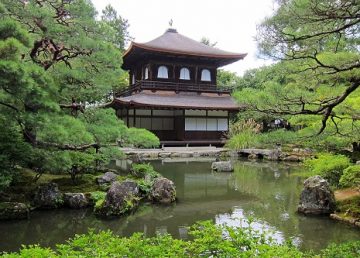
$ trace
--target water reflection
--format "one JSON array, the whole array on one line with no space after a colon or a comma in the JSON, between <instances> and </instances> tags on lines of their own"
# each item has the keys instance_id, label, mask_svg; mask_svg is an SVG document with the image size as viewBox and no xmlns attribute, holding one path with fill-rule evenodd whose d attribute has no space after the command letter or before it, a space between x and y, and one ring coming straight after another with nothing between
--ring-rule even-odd
<instances>
[{"instance_id":1,"label":"water reflection","mask_svg":"<svg viewBox=\"0 0 360 258\"><path fill-rule=\"evenodd\" d=\"M0 222L0 250L17 250L21 244L28 244L39 243L46 246L52 246L58 243L63 243L67 239L75 234L86 233L90 227L96 230L111 229L114 233L124 236L128 236L135 232L142 232L147 236L158 234L170 233L176 238L188 239L188 227L197 221L210 219L219 224L227 224L233 226L245 226L245 218L253 217L257 220L252 224L256 229L270 231L275 239L280 242L289 238L303 249L317 249L322 248L330 242L340 242L352 239L359 239L360 235L359 231L351 227L328 219L324 217L304 217L295 213L302 184L301 180L292 174L299 171L299 167L293 164L262 162L236 161L235 173L212 173L210 169L210 162L182 162L178 163L157 161L153 162L154 168L175 182L177 189L178 203L167 207L161 206L143 205L132 215L110 220L100 220L95 217L90 210L73 210L37 211L31 214L30 220L22 221ZM121 167L127 163L117 162Z\"/></svg>"}]
</instances>

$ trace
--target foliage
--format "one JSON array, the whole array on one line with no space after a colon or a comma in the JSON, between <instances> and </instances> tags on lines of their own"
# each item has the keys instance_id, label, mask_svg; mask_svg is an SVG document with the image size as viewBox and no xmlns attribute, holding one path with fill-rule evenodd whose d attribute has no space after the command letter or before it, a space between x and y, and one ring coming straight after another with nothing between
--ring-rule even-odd
<instances>
[{"instance_id":1,"label":"foliage","mask_svg":"<svg viewBox=\"0 0 360 258\"><path fill-rule=\"evenodd\" d=\"M110 29L114 30L114 32L108 33L107 36L108 36L107 41L112 42L115 46L121 50L124 50L125 46L130 39L131 41L131 38L128 32L128 29L129 25L127 20L118 15L116 10L110 5L107 5L103 11L102 10L102 14L101 18L104 23L110 27Z\"/></svg>"},{"instance_id":2,"label":"foliage","mask_svg":"<svg viewBox=\"0 0 360 258\"><path fill-rule=\"evenodd\" d=\"M256 137L256 133L254 133L251 129L247 129L237 134L232 136L226 144L226 146L232 149L237 149L235 150L249 148L257 146L259 143L259 142Z\"/></svg>"},{"instance_id":3,"label":"foliage","mask_svg":"<svg viewBox=\"0 0 360 258\"><path fill-rule=\"evenodd\" d=\"M360 253L360 242L358 241L351 241L353 242L349 242L338 245L336 244L332 244L325 249L321 251L321 257L343 258L345 258L358 257Z\"/></svg>"},{"instance_id":4,"label":"foliage","mask_svg":"<svg viewBox=\"0 0 360 258\"><path fill-rule=\"evenodd\" d=\"M4 254L3 257L103 257L213 257L310 257L311 254L302 252L290 244L277 244L268 239L265 235L260 235L250 227L248 228L230 228L226 226L214 225L212 222L207 221L198 223L191 227L189 233L193 239L191 240L185 240L175 239L169 235L158 235L154 237L148 238L139 233L135 233L130 237L120 237L114 234L110 231L101 231L97 233L91 230L88 234L77 235L66 243L58 245L54 251L36 246L23 247L19 253ZM321 257L356 257L360 250L360 242L356 241L337 245L334 244L321 251Z\"/></svg>"},{"instance_id":5,"label":"foliage","mask_svg":"<svg viewBox=\"0 0 360 258\"><path fill-rule=\"evenodd\" d=\"M146 130L147 129L132 127L134 128L129 128L126 133L125 137L122 138L123 145L128 146L132 146L138 148L146 148L157 147L161 144L157 136L151 132Z\"/></svg>"},{"instance_id":6,"label":"foliage","mask_svg":"<svg viewBox=\"0 0 360 258\"><path fill-rule=\"evenodd\" d=\"M206 45L211 47L215 47L217 44L217 42L211 42L209 38L205 37L202 37L200 40L200 42Z\"/></svg>"},{"instance_id":7,"label":"foliage","mask_svg":"<svg viewBox=\"0 0 360 258\"><path fill-rule=\"evenodd\" d=\"M344 200L340 201L337 202L337 210L342 213L346 216L351 216L358 219L360 218L360 196L353 196L355 197L348 198ZM341 213L340 216L342 215Z\"/></svg>"},{"instance_id":8,"label":"foliage","mask_svg":"<svg viewBox=\"0 0 360 258\"><path fill-rule=\"evenodd\" d=\"M231 88L235 88L238 83L238 81L240 78L236 73L228 71L222 69L218 69L217 72L217 79L216 77L218 87L224 87Z\"/></svg>"},{"instance_id":9,"label":"foliage","mask_svg":"<svg viewBox=\"0 0 360 258\"><path fill-rule=\"evenodd\" d=\"M253 119L248 119L246 120L240 120L236 122L231 124L229 132L230 139L227 143L228 147L233 149L254 148L267 148L265 147L273 148L278 144L287 144L292 143L296 140L296 136L294 132L283 129L279 129L263 133L262 132L262 126Z\"/></svg>"},{"instance_id":10,"label":"foliage","mask_svg":"<svg viewBox=\"0 0 360 258\"><path fill-rule=\"evenodd\" d=\"M159 175L158 172L155 171L153 167L150 163L144 164L146 163L133 163L131 167L131 173L135 176L139 178L143 178L147 175L152 176L150 177L155 177Z\"/></svg>"},{"instance_id":11,"label":"foliage","mask_svg":"<svg viewBox=\"0 0 360 258\"><path fill-rule=\"evenodd\" d=\"M337 186L342 175L344 169L350 166L350 159L343 155L336 155L329 153L323 153L318 155L317 159L311 159L305 160L304 164L311 169L311 172L315 175L320 175L329 181L330 184Z\"/></svg>"},{"instance_id":12,"label":"foliage","mask_svg":"<svg viewBox=\"0 0 360 258\"><path fill-rule=\"evenodd\" d=\"M121 57L124 46L129 39L128 24L126 20L119 16L111 6L107 6L100 20L96 18L97 13L90 1L70 1L36 0L24 1L2 0L0 6L0 100L1 128L0 149L8 149L0 154L1 163L0 174L4 186L10 183L15 172L14 168L18 165L31 167L40 174L46 172L69 173L73 179L85 171L95 171L113 158L117 158L122 155L116 147L119 139L126 138L131 145L131 139L127 135L127 127L116 116L114 111L110 109L113 93L124 86L126 74L121 68ZM143 136L133 136L133 130L129 134L136 140L135 144L140 146L143 139L147 147L158 141L144 130L135 132L147 134Z\"/></svg>"},{"instance_id":13,"label":"foliage","mask_svg":"<svg viewBox=\"0 0 360 258\"><path fill-rule=\"evenodd\" d=\"M360 125L358 103L360 103L360 74L358 62L359 28L358 9L354 7L354 0L339 1L331 0L279 0L274 15L264 20L258 27L257 40L260 52L264 55L278 61L273 65L248 71L239 81L238 87L239 91L234 94L238 101L247 106L246 114L242 114L245 118L252 117L259 121L265 118L281 118L289 121L294 128L299 129L298 133L301 139L307 138L306 143L315 147L325 150L338 150L360 141Z\"/></svg>"},{"instance_id":14,"label":"foliage","mask_svg":"<svg viewBox=\"0 0 360 258\"><path fill-rule=\"evenodd\" d=\"M350 166L345 169L344 170L342 175L339 181L341 187L360 187L360 165L353 165L355 166Z\"/></svg>"},{"instance_id":15,"label":"foliage","mask_svg":"<svg viewBox=\"0 0 360 258\"><path fill-rule=\"evenodd\" d=\"M17 174L17 165L24 165L29 158L31 148L28 144L23 141L21 133L15 125L8 124L6 125L6 121L2 115L0 115L0 172L0 191L7 187L15 177Z\"/></svg>"}]
</instances>

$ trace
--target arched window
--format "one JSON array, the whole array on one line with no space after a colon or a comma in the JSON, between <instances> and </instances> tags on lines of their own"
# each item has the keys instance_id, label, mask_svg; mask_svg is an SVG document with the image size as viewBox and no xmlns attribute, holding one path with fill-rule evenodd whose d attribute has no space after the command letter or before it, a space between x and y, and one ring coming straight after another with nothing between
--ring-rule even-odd
<instances>
[{"instance_id":1,"label":"arched window","mask_svg":"<svg viewBox=\"0 0 360 258\"><path fill-rule=\"evenodd\" d=\"M203 69L201 73L201 81L211 81L211 74L209 70L207 69Z\"/></svg>"},{"instance_id":2,"label":"arched window","mask_svg":"<svg viewBox=\"0 0 360 258\"><path fill-rule=\"evenodd\" d=\"M158 69L157 79L158 78L163 78L167 79L168 77L168 68L165 66L160 66Z\"/></svg>"},{"instance_id":3,"label":"arched window","mask_svg":"<svg viewBox=\"0 0 360 258\"><path fill-rule=\"evenodd\" d=\"M189 69L184 67L185 68L181 68L180 73L180 79L183 80L190 80L190 73Z\"/></svg>"},{"instance_id":4,"label":"arched window","mask_svg":"<svg viewBox=\"0 0 360 258\"><path fill-rule=\"evenodd\" d=\"M145 81L147 79L149 79L149 68L147 67L145 67L144 73L144 77Z\"/></svg>"}]
</instances>

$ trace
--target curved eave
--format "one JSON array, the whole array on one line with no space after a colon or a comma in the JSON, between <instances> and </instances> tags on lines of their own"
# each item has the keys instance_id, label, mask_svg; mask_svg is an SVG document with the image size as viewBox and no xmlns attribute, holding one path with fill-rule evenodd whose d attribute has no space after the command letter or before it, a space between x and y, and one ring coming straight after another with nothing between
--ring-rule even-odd
<instances>
[{"instance_id":1,"label":"curved eave","mask_svg":"<svg viewBox=\"0 0 360 258\"><path fill-rule=\"evenodd\" d=\"M130 57L132 52L134 52L136 48L137 49L153 52L168 54L178 55L182 55L194 57L213 58L211 59L227 60L229 61L225 63L228 64L241 60L245 57L246 57L247 53L242 53L238 54L236 53L222 54L218 54L202 53L185 51L175 50L160 48L156 48L148 46L147 45L134 42L132 42L130 46L124 54L123 57L124 62L122 68L126 69L130 68L126 65L126 59Z\"/></svg>"},{"instance_id":2,"label":"curved eave","mask_svg":"<svg viewBox=\"0 0 360 258\"><path fill-rule=\"evenodd\" d=\"M219 97L215 97L205 96L194 94L184 93L185 95L180 94L182 93L176 94L175 92L171 92L151 93L142 92L136 94L125 97L119 97L114 99L113 104L113 108L128 107L156 108L165 109L186 109L209 110L219 110L238 111L244 109L244 106L236 103L234 99L229 96Z\"/></svg>"},{"instance_id":3,"label":"curved eave","mask_svg":"<svg viewBox=\"0 0 360 258\"><path fill-rule=\"evenodd\" d=\"M115 107L119 104L123 106L132 107L150 108L169 109L184 109L203 110L218 110L235 111L239 111L245 108L241 107L236 107L232 108L226 107L219 107L215 108L211 107L206 107L190 106L186 105L182 106L181 105L173 106L157 104L156 105L152 104L149 104L139 103L135 101L131 101L127 102L117 99L113 102Z\"/></svg>"}]
</instances>

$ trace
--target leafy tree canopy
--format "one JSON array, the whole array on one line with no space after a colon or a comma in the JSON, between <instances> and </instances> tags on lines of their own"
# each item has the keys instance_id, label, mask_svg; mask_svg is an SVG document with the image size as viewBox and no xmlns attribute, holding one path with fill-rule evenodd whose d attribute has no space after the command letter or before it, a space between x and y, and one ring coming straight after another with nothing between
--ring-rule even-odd
<instances>
[{"instance_id":1,"label":"leafy tree canopy","mask_svg":"<svg viewBox=\"0 0 360 258\"><path fill-rule=\"evenodd\" d=\"M315 144L338 147L344 147L360 141L360 110L358 106L360 102L360 56L359 52L360 12L358 5L355 0L277 0L277 9L272 17L267 18L258 28L257 40L262 54L279 61L276 64L247 72L240 81L239 86L242 90L235 94L239 101L248 105L248 112L254 115L261 116L265 115L274 118L284 118L303 129L298 133L300 137L318 135L310 140Z\"/></svg>"},{"instance_id":2,"label":"leafy tree canopy","mask_svg":"<svg viewBox=\"0 0 360 258\"><path fill-rule=\"evenodd\" d=\"M8 161L3 163L0 174L8 178L3 182L10 182L13 174L9 172L19 165L31 166L39 171L80 172L85 169L96 169L109 158L119 154L116 148L117 142L128 130L121 120L117 119L113 110L104 108L110 106L113 92L122 87L124 83L125 72L120 69L122 50L129 37L127 30L128 23L118 15L111 6L106 7L100 20L96 19L97 12L89 0L62 1L58 0L35 0L23 1L1 0L0 7L0 94L1 133L0 149L7 150L1 153L0 159Z\"/></svg>"}]
</instances>

